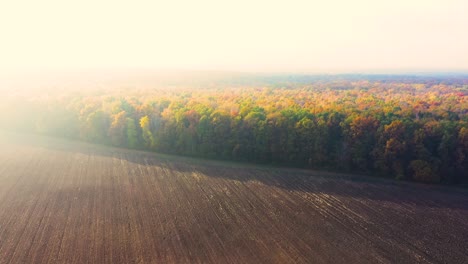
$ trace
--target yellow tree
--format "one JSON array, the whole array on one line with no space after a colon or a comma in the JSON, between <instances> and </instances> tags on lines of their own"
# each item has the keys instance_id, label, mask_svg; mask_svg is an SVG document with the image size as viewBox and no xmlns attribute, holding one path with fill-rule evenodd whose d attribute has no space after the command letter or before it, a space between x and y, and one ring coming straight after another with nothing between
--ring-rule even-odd
<instances>
[{"instance_id":1,"label":"yellow tree","mask_svg":"<svg viewBox=\"0 0 468 264\"><path fill-rule=\"evenodd\" d=\"M108 134L111 140L111 143L115 146L125 146L126 140L126 112L122 111L117 114L115 114L112 118L112 122L109 129Z\"/></svg>"},{"instance_id":2,"label":"yellow tree","mask_svg":"<svg viewBox=\"0 0 468 264\"><path fill-rule=\"evenodd\" d=\"M148 116L145 116L140 119L140 126L142 130L142 135L143 139L145 142L146 147L153 148L155 147L155 142L154 137L151 131L150 126L150 120Z\"/></svg>"}]
</instances>

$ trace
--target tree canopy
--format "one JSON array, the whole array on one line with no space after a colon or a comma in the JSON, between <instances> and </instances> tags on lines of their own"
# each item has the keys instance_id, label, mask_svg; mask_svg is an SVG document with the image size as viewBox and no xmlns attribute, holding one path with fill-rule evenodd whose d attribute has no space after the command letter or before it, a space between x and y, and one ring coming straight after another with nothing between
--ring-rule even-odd
<instances>
[{"instance_id":1,"label":"tree canopy","mask_svg":"<svg viewBox=\"0 0 468 264\"><path fill-rule=\"evenodd\" d=\"M65 137L114 146L149 150L166 153L200 157L338 170L427 182L468 183L468 85L466 80L448 84L430 79L380 81L382 80L337 79L327 80L320 79L310 82L301 82L274 87L270 85L242 86L225 85L221 87L164 89L107 89L100 92L64 93L58 95L38 98L19 93L1 98L1 127Z\"/></svg>"}]
</instances>

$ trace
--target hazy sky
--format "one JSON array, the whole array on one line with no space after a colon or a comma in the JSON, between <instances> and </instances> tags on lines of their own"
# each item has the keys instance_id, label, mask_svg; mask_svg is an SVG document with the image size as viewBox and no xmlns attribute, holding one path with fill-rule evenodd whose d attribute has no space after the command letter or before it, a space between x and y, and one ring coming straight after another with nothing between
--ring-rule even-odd
<instances>
[{"instance_id":1,"label":"hazy sky","mask_svg":"<svg viewBox=\"0 0 468 264\"><path fill-rule=\"evenodd\" d=\"M253 71L358 71L381 70L468 70L468 0L395 0L390 1L368 0L277 1L233 0L154 1L44 0L16 0L6 1L0 0L0 68L6 69L41 68L95 68L121 67Z\"/></svg>"}]
</instances>

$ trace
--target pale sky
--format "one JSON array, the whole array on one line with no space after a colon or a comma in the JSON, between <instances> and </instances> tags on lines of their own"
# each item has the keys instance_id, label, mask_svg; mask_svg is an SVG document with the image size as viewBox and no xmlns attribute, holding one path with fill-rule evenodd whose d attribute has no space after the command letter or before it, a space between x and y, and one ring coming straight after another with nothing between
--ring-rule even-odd
<instances>
[{"instance_id":1,"label":"pale sky","mask_svg":"<svg viewBox=\"0 0 468 264\"><path fill-rule=\"evenodd\" d=\"M390 1L368 0L324 0L320 1L306 0L266 1L244 0L142 1L134 0L122 1L78 0L74 1L60 0L0 0L0 69L129 68L152 68L251 71L308 71L312 72L339 71L410 70L468 70L468 0L394 0Z\"/></svg>"}]
</instances>

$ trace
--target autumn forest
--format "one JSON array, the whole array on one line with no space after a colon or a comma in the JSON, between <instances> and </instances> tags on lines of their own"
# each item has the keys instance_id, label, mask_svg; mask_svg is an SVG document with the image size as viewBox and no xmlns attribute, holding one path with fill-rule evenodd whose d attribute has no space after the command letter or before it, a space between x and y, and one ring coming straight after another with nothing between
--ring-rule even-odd
<instances>
[{"instance_id":1,"label":"autumn forest","mask_svg":"<svg viewBox=\"0 0 468 264\"><path fill-rule=\"evenodd\" d=\"M88 90L51 88L39 96L30 92L24 93L19 89L2 97L0 107L1 126L5 129L25 131L120 147L204 158L368 174L372 176L431 183L468 184L468 78L456 77L364 76L341 75L335 76L309 77L305 76L257 78L250 83L236 82L236 78L201 84L183 84L136 87L132 89L117 87Z\"/></svg>"}]
</instances>

